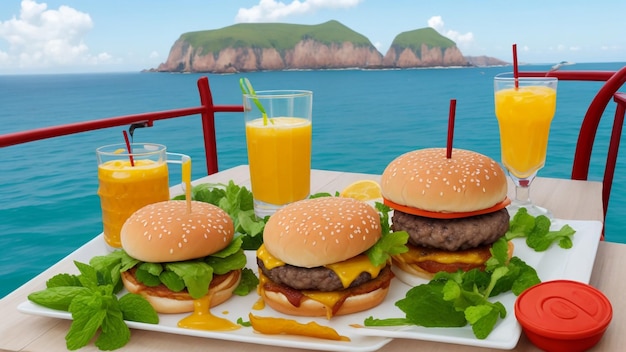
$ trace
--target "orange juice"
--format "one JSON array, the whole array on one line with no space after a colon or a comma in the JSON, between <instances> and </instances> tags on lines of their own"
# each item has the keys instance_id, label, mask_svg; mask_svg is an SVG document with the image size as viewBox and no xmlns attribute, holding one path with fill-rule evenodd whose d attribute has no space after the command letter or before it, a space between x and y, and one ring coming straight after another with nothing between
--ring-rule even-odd
<instances>
[{"instance_id":1,"label":"orange juice","mask_svg":"<svg viewBox=\"0 0 626 352\"><path fill-rule=\"evenodd\" d=\"M262 118L256 119L246 122L246 133L249 163L253 196L255 200L275 205L282 205L306 198L310 192L310 175L312 128L311 121L303 118L285 117L275 117L264 125Z\"/></svg>"},{"instance_id":2,"label":"orange juice","mask_svg":"<svg viewBox=\"0 0 626 352\"><path fill-rule=\"evenodd\" d=\"M524 86L517 89L513 88L500 90L495 92L495 112L499 123L502 157L502 162L512 175L518 178L527 178L543 167L545 162L550 126L556 107L556 90L546 86Z\"/></svg>"},{"instance_id":3,"label":"orange juice","mask_svg":"<svg viewBox=\"0 0 626 352\"><path fill-rule=\"evenodd\" d=\"M99 185L98 192L101 202L104 238L109 247L121 248L120 233L121 227L129 216L141 207L153 203L169 199L168 169L166 163L146 159L134 161L135 165L131 167L130 160L111 160L98 165L98 173Z\"/></svg>"}]
</instances>

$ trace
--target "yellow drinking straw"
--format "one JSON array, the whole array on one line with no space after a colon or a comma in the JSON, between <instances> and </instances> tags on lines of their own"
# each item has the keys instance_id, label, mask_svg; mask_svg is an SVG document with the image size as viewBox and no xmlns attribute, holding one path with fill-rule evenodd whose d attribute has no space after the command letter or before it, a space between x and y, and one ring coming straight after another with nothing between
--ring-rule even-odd
<instances>
[{"instance_id":1,"label":"yellow drinking straw","mask_svg":"<svg viewBox=\"0 0 626 352\"><path fill-rule=\"evenodd\" d=\"M182 180L185 186L185 196L187 208L187 213L191 213L191 158L186 158L182 163Z\"/></svg>"},{"instance_id":2,"label":"yellow drinking straw","mask_svg":"<svg viewBox=\"0 0 626 352\"><path fill-rule=\"evenodd\" d=\"M247 78L240 78L240 82L239 80L241 90L242 90L243 94L251 96L254 103L262 114L263 120L263 124L266 125L268 120L266 112L260 101L256 98L256 93L252 86L250 82ZM270 120L272 123L274 122Z\"/></svg>"}]
</instances>

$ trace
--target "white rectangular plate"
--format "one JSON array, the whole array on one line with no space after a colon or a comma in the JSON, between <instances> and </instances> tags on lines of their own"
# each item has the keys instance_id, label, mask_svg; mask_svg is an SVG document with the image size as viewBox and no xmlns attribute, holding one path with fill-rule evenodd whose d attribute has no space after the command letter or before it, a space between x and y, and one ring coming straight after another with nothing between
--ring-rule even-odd
<instances>
[{"instance_id":1,"label":"white rectangular plate","mask_svg":"<svg viewBox=\"0 0 626 352\"><path fill-rule=\"evenodd\" d=\"M314 321L319 324L332 327L341 335L349 337L350 342L342 342L296 336L280 335L265 335L254 332L252 328L246 327L233 331L226 332L195 330L179 328L176 324L187 314L160 314L160 323L155 325L133 322L126 322L132 328L168 333L276 346L331 351L377 351L394 338L406 338L505 349L511 349L517 344L521 331L513 312L515 296L511 293L494 297L505 305L508 313L506 318L499 323L487 339L479 340L474 337L470 327L458 328L429 328L415 327L377 328L354 328L354 324L362 325L365 319L370 316L378 318L404 317L404 313L395 306L395 302L403 298L407 290L411 287L400 280L393 280L386 300L379 306L364 312L332 318L330 321L323 318L304 318L288 316L278 313L267 307L262 310L252 310L252 306L258 301L258 295L254 292L244 297L235 296L221 305L212 309L213 314L235 322L239 317L247 322L249 312L256 315L293 319L302 323ZM602 227L602 223L594 221L555 220L553 227L559 228L566 223L576 229L573 249L565 250L553 245L547 252L537 253L527 247L523 240L515 240L515 254L537 270L542 281L557 279L570 279L588 283L593 265ZM107 253L102 238L100 235L70 255L69 259L88 262L91 257ZM67 312L48 309L26 301L17 306L19 311L29 314L64 319L71 319L71 315ZM255 252L247 252L248 266L257 272ZM418 284L423 282L402 278L409 283Z\"/></svg>"},{"instance_id":2,"label":"white rectangular plate","mask_svg":"<svg viewBox=\"0 0 626 352\"><path fill-rule=\"evenodd\" d=\"M528 247L525 243L525 239L516 239L512 240L515 246L514 255L520 258L535 269L543 282L558 279L568 279L588 283L590 278L602 230L602 223L597 221L580 221L555 219L552 223L552 230L560 229L563 225L568 224L577 231L573 238L573 247L569 249L563 249L554 244L545 252L536 252ZM517 344L522 331L514 315L514 305L516 297L512 292L493 297L491 301L499 301L506 307L507 315L496 327L486 339L480 340L474 336L470 326L459 328L426 328L417 326L391 327L370 327L357 329L356 333L361 335L424 340L501 349L513 349ZM404 313L393 304L387 304L387 308L381 315L371 314L377 319L404 317ZM396 277L412 286L427 282L411 276L398 270L394 270Z\"/></svg>"}]
</instances>

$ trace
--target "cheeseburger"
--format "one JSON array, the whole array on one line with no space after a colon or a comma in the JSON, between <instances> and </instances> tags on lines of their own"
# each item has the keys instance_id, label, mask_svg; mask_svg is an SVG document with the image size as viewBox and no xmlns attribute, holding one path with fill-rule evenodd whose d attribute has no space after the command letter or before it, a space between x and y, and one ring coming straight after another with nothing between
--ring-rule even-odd
<instances>
[{"instance_id":1,"label":"cheeseburger","mask_svg":"<svg viewBox=\"0 0 626 352\"><path fill-rule=\"evenodd\" d=\"M491 257L490 245L504 235L509 228L509 215L506 206L511 202L507 197L507 181L505 172L493 159L475 152L455 148L448 160L445 148L432 148L409 152L398 157L387 166L381 178L381 187L384 203L394 209L391 228L395 231L406 231L409 235L408 246L410 251L393 256L393 262L401 269L416 276L429 279L439 271L454 272L461 270L466 271L476 268L484 268L485 261ZM509 254L512 255L512 244L509 243Z\"/></svg>"},{"instance_id":2,"label":"cheeseburger","mask_svg":"<svg viewBox=\"0 0 626 352\"><path fill-rule=\"evenodd\" d=\"M374 265L365 253L381 239L380 215L373 207L366 203L350 198L324 197L296 202L282 208L269 218L264 230L264 243L257 251L260 281L258 291L265 303L277 311L290 315L331 317L337 315L343 315L365 310L380 304L386 296L393 276L388 259L383 259L382 264Z\"/></svg>"},{"instance_id":3,"label":"cheeseburger","mask_svg":"<svg viewBox=\"0 0 626 352\"><path fill-rule=\"evenodd\" d=\"M121 277L123 284L129 292L143 295L159 313L175 313L190 312L194 310L194 300L210 295L210 307L215 306L227 300L239 283L242 269L247 262L239 240L233 241L234 231L233 221L227 213L218 207L204 202L192 201L191 212L187 212L187 201L166 201L148 205L135 212L124 224L121 230L121 241L124 252L130 257L128 266L123 264Z\"/></svg>"}]
</instances>

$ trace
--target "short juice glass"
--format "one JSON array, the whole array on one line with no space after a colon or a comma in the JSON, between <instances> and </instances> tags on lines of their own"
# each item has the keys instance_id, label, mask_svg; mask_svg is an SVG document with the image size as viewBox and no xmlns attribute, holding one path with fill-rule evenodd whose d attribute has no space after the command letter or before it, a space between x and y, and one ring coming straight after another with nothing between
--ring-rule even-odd
<instances>
[{"instance_id":1,"label":"short juice glass","mask_svg":"<svg viewBox=\"0 0 626 352\"><path fill-rule=\"evenodd\" d=\"M244 111L248 157L255 213L260 217L271 215L284 205L307 198L310 192L311 149L312 137L312 91L293 91L277 90L275 91L259 91L253 96L244 93Z\"/></svg>"},{"instance_id":2,"label":"short juice glass","mask_svg":"<svg viewBox=\"0 0 626 352\"><path fill-rule=\"evenodd\" d=\"M127 218L137 210L146 205L170 199L169 186L169 176L167 163L175 163L180 164L191 159L184 154L168 153L164 145L148 143L132 143L131 147L132 153L128 152L125 144L117 144L100 147L96 151L98 163L98 176L99 184L98 193L101 203L104 239L107 245L112 248L121 248L120 231Z\"/></svg>"}]
</instances>

